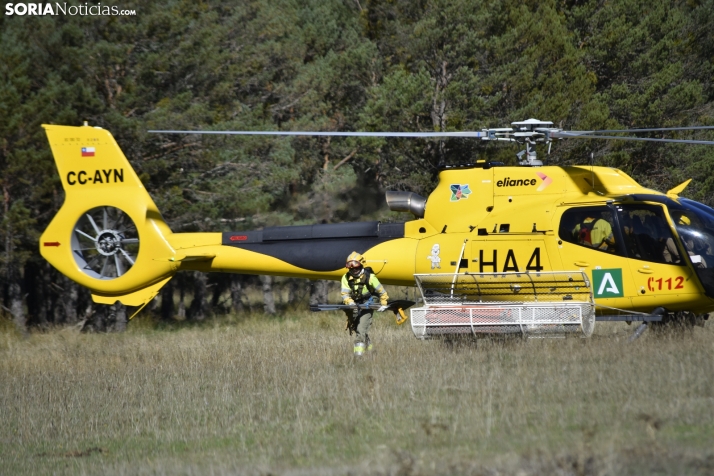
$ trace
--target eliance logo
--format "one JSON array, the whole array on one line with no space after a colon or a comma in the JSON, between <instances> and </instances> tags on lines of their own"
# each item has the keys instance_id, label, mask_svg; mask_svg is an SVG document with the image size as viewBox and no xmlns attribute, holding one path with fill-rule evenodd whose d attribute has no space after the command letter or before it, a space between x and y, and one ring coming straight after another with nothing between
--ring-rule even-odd
<instances>
[{"instance_id":1,"label":"eliance logo","mask_svg":"<svg viewBox=\"0 0 714 476\"><path fill-rule=\"evenodd\" d=\"M496 184L497 187L509 187L530 186L534 186L538 183L536 179L513 179L507 176L505 179L497 181ZM546 188L552 183L552 179L546 175L540 172L536 172L536 174L542 181L541 185L535 190L539 192Z\"/></svg>"},{"instance_id":2,"label":"eliance logo","mask_svg":"<svg viewBox=\"0 0 714 476\"><path fill-rule=\"evenodd\" d=\"M539 172L535 172L539 177L543 181L536 191L540 192L546 188L552 183L552 179L543 173Z\"/></svg>"}]
</instances>

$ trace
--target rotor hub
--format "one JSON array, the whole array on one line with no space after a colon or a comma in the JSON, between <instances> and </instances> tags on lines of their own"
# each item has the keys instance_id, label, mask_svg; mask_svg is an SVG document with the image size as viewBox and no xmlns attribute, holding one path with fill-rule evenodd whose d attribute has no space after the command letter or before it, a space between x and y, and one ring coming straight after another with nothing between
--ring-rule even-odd
<instances>
[{"instance_id":1,"label":"rotor hub","mask_svg":"<svg viewBox=\"0 0 714 476\"><path fill-rule=\"evenodd\" d=\"M112 230L103 230L98 235L96 243L96 248L99 253L104 256L111 256L117 253L121 250L121 242L124 237L118 231Z\"/></svg>"}]
</instances>

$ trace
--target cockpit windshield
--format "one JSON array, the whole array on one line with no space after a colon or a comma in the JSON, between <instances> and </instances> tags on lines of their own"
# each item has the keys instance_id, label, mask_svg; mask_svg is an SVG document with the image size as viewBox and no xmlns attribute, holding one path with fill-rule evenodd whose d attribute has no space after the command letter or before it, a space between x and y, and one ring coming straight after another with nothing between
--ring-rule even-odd
<instances>
[{"instance_id":1,"label":"cockpit windshield","mask_svg":"<svg viewBox=\"0 0 714 476\"><path fill-rule=\"evenodd\" d=\"M670 215L675 225L676 230L687 252L689 259L695 268L698 276L708 296L714 298L714 209L697 202L691 200L680 198L677 203L669 203L668 206Z\"/></svg>"},{"instance_id":2,"label":"cockpit windshield","mask_svg":"<svg viewBox=\"0 0 714 476\"><path fill-rule=\"evenodd\" d=\"M669 224L666 219L663 207L659 205L641 204L623 204L615 206L617 213L626 255L630 258L664 264L682 265L687 264L681 259L680 252L675 241Z\"/></svg>"}]
</instances>

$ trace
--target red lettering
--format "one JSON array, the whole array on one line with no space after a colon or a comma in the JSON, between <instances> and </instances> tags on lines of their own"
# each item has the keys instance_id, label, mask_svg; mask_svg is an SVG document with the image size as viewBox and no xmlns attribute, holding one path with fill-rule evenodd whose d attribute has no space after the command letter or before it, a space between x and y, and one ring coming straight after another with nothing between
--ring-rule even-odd
<instances>
[{"instance_id":1,"label":"red lettering","mask_svg":"<svg viewBox=\"0 0 714 476\"><path fill-rule=\"evenodd\" d=\"M684 279L681 275L673 278L671 277L666 279L662 278L657 279L653 277L649 277L647 281L647 288L652 292L665 289L667 290L678 289L684 289L683 282L684 284Z\"/></svg>"},{"instance_id":2,"label":"red lettering","mask_svg":"<svg viewBox=\"0 0 714 476\"><path fill-rule=\"evenodd\" d=\"M234 235L229 238L231 242L232 241L244 241L248 239L249 238L245 235Z\"/></svg>"}]
</instances>

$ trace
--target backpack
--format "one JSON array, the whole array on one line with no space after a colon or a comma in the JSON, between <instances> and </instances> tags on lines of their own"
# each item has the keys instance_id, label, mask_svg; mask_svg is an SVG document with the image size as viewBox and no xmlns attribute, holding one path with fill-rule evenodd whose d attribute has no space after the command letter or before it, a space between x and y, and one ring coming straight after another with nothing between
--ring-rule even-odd
<instances>
[{"instance_id":1,"label":"backpack","mask_svg":"<svg viewBox=\"0 0 714 476\"><path fill-rule=\"evenodd\" d=\"M591 233L594 226L598 219L595 219L588 223L584 222L580 224L580 229L579 229L577 238L579 243L587 243L592 245Z\"/></svg>"},{"instance_id":2,"label":"backpack","mask_svg":"<svg viewBox=\"0 0 714 476\"><path fill-rule=\"evenodd\" d=\"M360 303L368 299L371 295L375 295L375 290L370 283L371 275L373 271L371 267L365 267L364 272L359 278L347 279L351 292L351 296L355 302ZM369 296L364 296L363 291L365 285L369 292Z\"/></svg>"}]
</instances>

